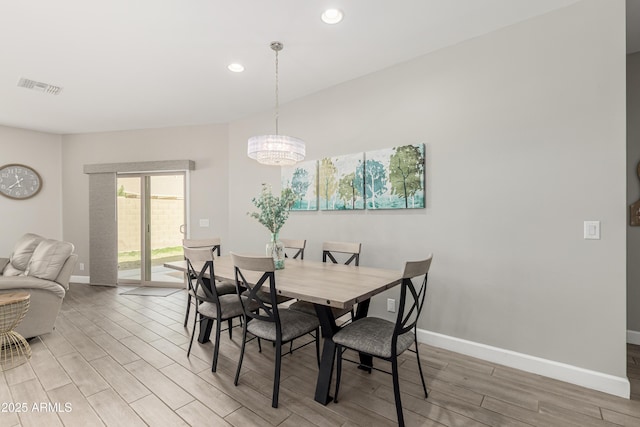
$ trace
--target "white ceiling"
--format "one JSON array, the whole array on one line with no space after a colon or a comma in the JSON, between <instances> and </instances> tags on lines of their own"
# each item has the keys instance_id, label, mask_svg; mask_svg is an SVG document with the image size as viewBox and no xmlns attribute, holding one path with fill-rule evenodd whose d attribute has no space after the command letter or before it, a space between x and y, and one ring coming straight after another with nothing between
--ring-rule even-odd
<instances>
[{"instance_id":1,"label":"white ceiling","mask_svg":"<svg viewBox=\"0 0 640 427\"><path fill-rule=\"evenodd\" d=\"M0 124L61 134L149 128L226 122L272 108L274 103L274 54L269 47L270 41L279 40L285 44L280 56L280 99L283 103L448 46L571 4L576 0L163 0L0 0ZM64 87L57 96L16 87L21 77ZM346 16L341 24L330 26L321 22L320 14L326 7L339 7ZM243 74L232 73L225 67L232 62L240 62L247 68Z\"/></svg>"}]
</instances>

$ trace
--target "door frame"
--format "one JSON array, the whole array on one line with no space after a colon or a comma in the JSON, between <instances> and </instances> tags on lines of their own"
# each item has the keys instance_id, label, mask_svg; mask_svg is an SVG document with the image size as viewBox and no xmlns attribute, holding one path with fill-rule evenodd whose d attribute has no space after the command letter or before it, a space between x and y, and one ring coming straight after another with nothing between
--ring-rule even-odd
<instances>
[{"instance_id":1,"label":"door frame","mask_svg":"<svg viewBox=\"0 0 640 427\"><path fill-rule=\"evenodd\" d=\"M183 233L183 238L188 238L190 229L189 222L189 193L190 175L189 170L173 171L125 172L116 174L116 188L118 178L123 177L136 177L141 178L140 187L140 242L141 246L140 250L141 256L140 279L123 279L117 276L117 285L136 285L142 287L159 287L180 288L184 288L184 282L167 282L150 280L152 276L151 269L151 188L151 178L155 176L172 176L183 175L184 216L182 226L186 229ZM116 233L118 236L119 230L118 223L116 226ZM118 210L117 201L116 201L116 219ZM119 249L116 244L116 251Z\"/></svg>"}]
</instances>

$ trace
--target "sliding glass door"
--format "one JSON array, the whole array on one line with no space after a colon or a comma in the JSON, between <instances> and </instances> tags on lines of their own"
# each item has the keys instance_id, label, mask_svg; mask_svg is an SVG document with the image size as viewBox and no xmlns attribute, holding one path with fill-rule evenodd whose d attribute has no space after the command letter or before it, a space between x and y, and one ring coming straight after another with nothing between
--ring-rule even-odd
<instances>
[{"instance_id":1,"label":"sliding glass door","mask_svg":"<svg viewBox=\"0 0 640 427\"><path fill-rule=\"evenodd\" d=\"M182 284L184 279L182 274L162 267L165 262L183 259L182 242L186 228L185 173L159 173L157 174L118 174L117 180L118 262L118 283L160 286L168 286Z\"/></svg>"}]
</instances>

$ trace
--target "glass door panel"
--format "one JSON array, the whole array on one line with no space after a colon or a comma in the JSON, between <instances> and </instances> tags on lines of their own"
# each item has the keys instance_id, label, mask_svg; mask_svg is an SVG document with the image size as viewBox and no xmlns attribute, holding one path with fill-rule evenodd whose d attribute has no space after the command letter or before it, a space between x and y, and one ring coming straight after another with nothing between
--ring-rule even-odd
<instances>
[{"instance_id":1,"label":"glass door panel","mask_svg":"<svg viewBox=\"0 0 640 427\"><path fill-rule=\"evenodd\" d=\"M148 221L150 226L147 246L150 250L148 276L151 281L183 283L185 277L182 273L162 267L164 263L183 259L182 239L185 220L185 202L184 198L185 176L181 175L154 175L149 177L149 194Z\"/></svg>"},{"instance_id":2,"label":"glass door panel","mask_svg":"<svg viewBox=\"0 0 640 427\"><path fill-rule=\"evenodd\" d=\"M142 211L141 197L142 189L142 176L117 177L117 214L118 246L118 281L142 280L142 247L141 243L142 227L141 217Z\"/></svg>"},{"instance_id":3,"label":"glass door panel","mask_svg":"<svg viewBox=\"0 0 640 427\"><path fill-rule=\"evenodd\" d=\"M185 227L185 174L173 174L148 174L122 175L117 177L118 241L118 283L138 283L142 285L155 285L180 284L184 283L184 274L162 267L165 262L183 259L182 243Z\"/></svg>"}]
</instances>

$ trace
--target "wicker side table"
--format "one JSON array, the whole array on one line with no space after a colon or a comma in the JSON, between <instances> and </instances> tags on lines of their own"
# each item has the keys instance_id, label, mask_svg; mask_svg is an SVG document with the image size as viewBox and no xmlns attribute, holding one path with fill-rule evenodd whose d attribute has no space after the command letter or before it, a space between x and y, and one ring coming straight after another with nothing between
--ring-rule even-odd
<instances>
[{"instance_id":1,"label":"wicker side table","mask_svg":"<svg viewBox=\"0 0 640 427\"><path fill-rule=\"evenodd\" d=\"M13 293L0 294L0 367L4 370L17 366L27 361L31 356L31 349L27 341L18 333L13 330L24 317L29 308L30 298L30 294L25 292L11 292Z\"/></svg>"}]
</instances>

